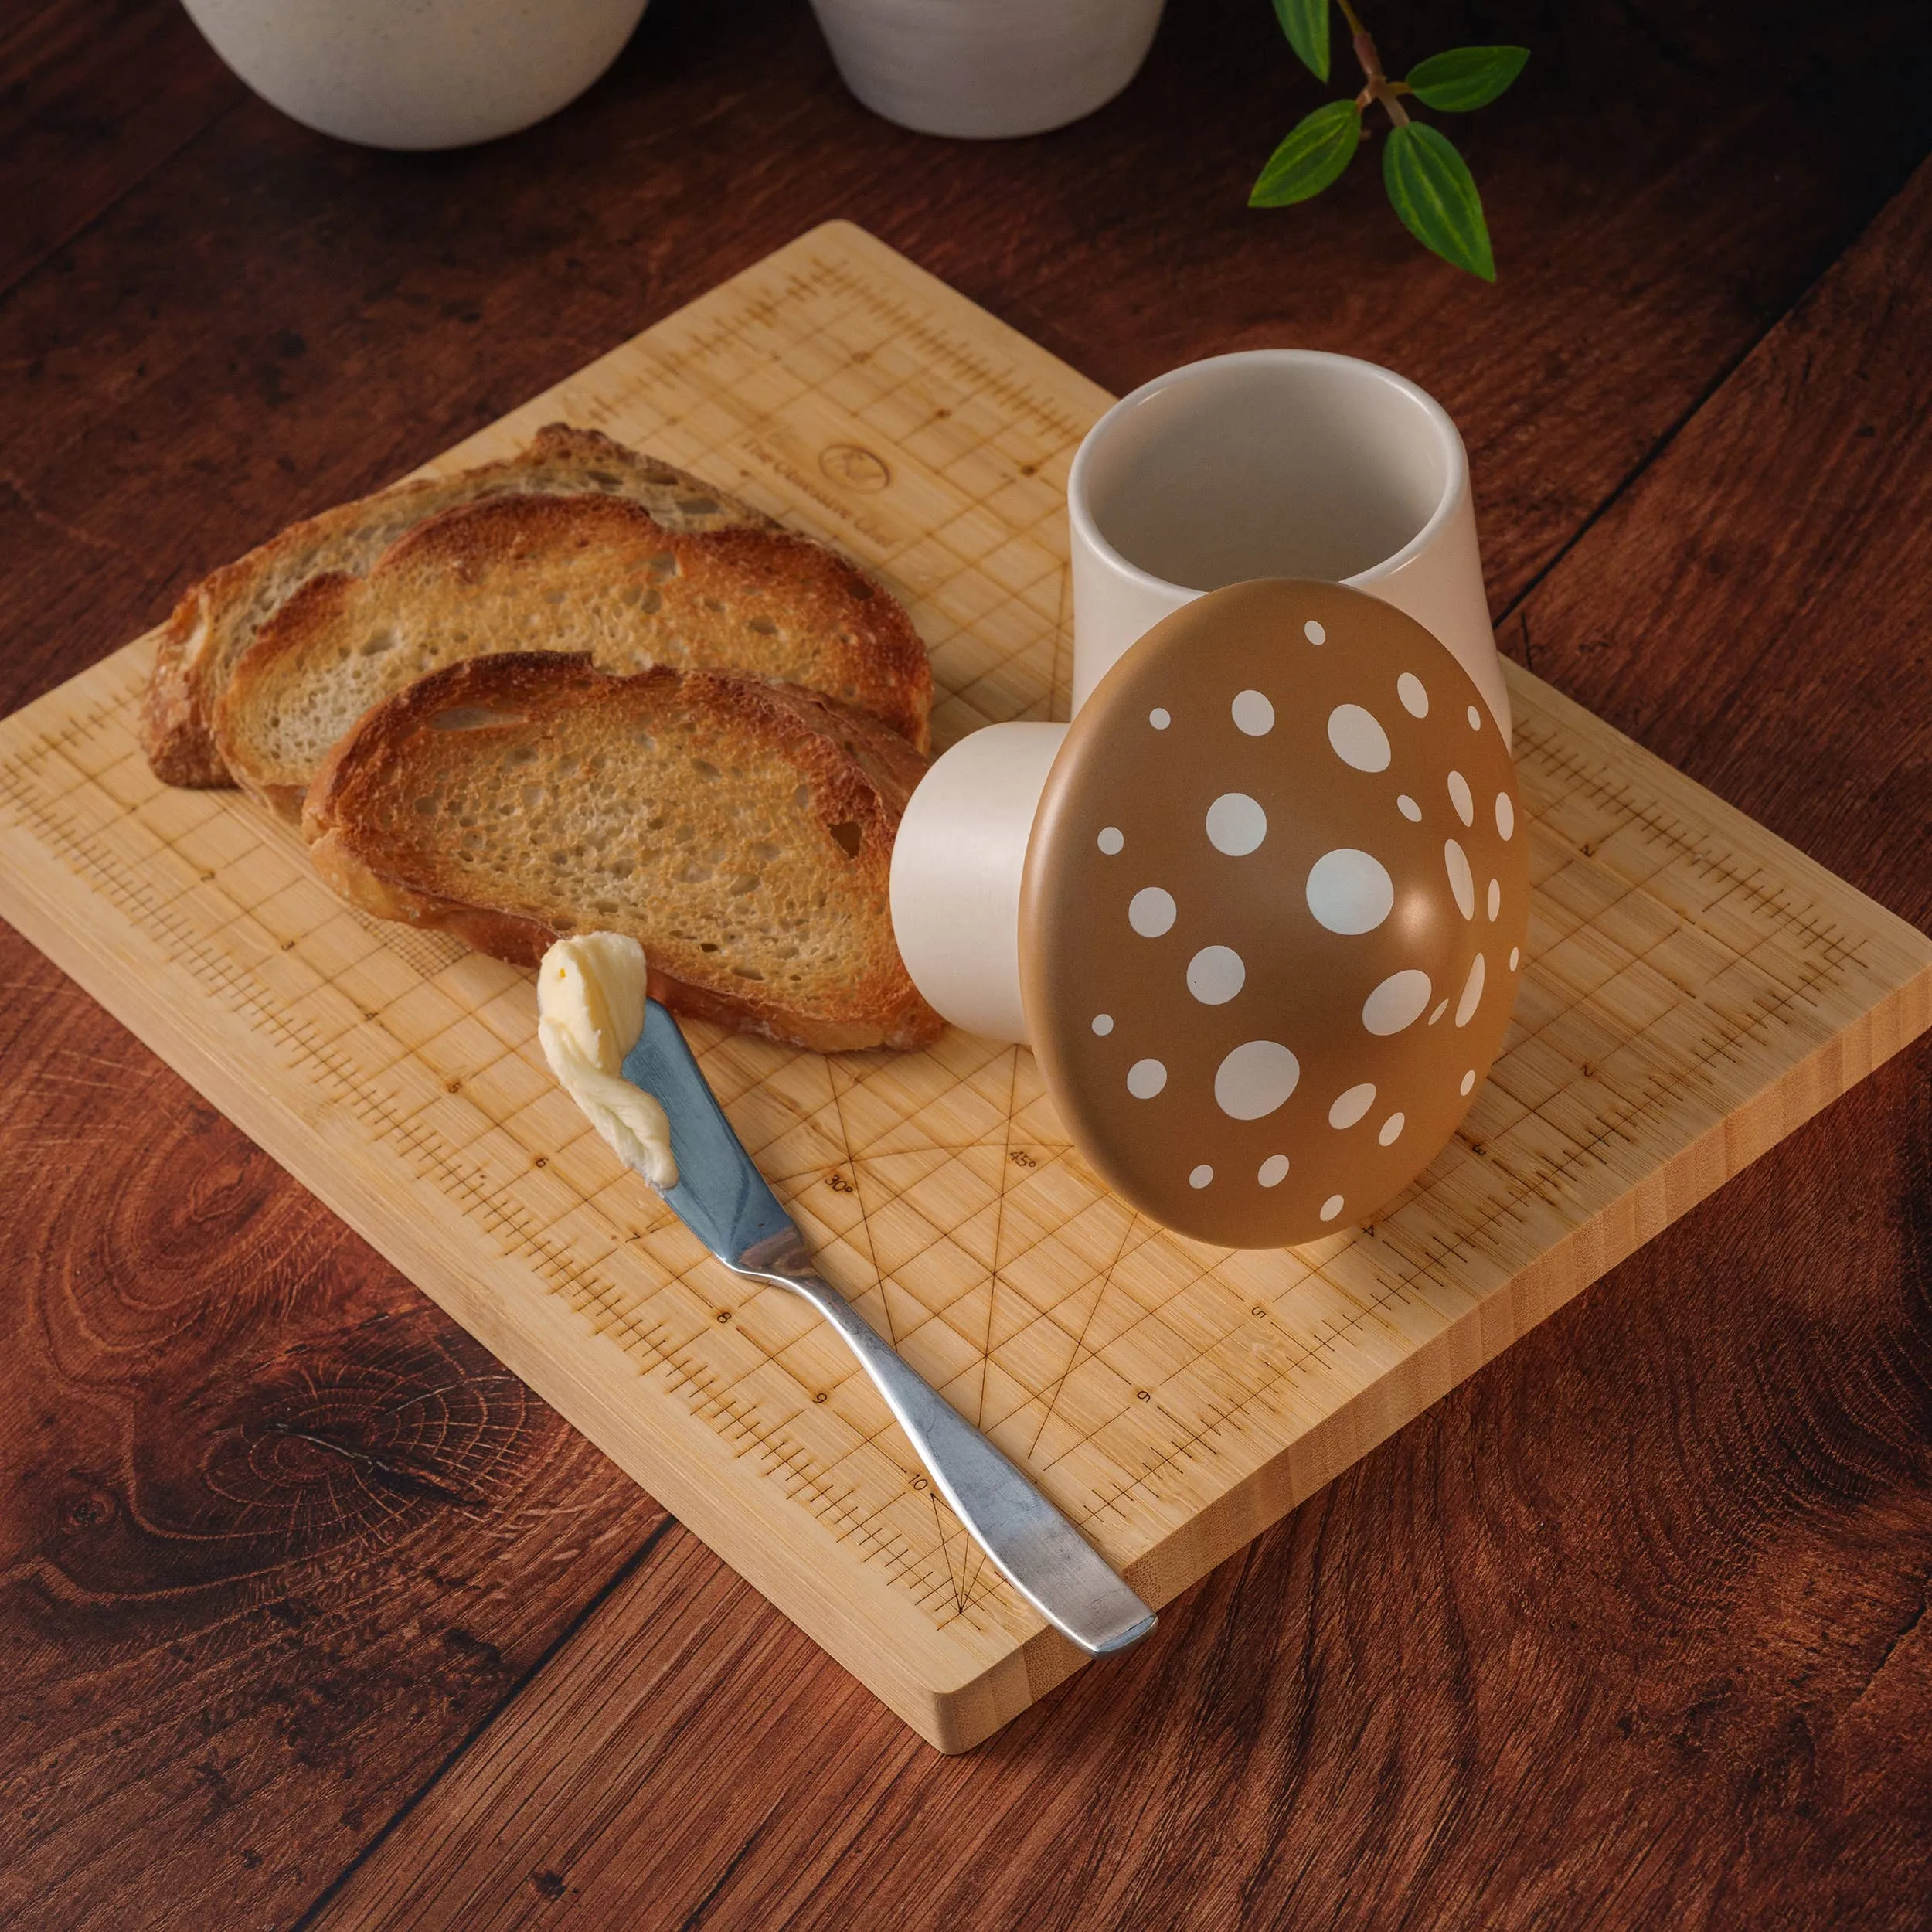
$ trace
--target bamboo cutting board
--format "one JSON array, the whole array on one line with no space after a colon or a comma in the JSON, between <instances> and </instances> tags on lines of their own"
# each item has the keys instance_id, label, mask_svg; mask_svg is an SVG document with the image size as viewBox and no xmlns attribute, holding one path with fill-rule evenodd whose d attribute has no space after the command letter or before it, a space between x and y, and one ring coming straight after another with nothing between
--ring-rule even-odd
<instances>
[{"instance_id":1,"label":"bamboo cutting board","mask_svg":"<svg viewBox=\"0 0 1932 1932\"><path fill-rule=\"evenodd\" d=\"M1505 1051L1456 1141L1377 1225L1297 1250L1228 1254L1163 1233L1104 1193L1066 1140L1026 1053L951 1032L927 1053L821 1057L692 1027L694 1045L735 1123L836 1281L913 1363L1022 1463L1152 1603L1163 1604L1932 1023L1932 942L1533 679L1508 666L1536 886L1526 968ZM233 794L169 791L148 774L133 729L151 645L141 640L0 725L0 910L932 1743L963 1750L1012 1717L1082 1661L987 1566L935 1495L868 1383L801 1304L719 1270L556 1093L536 1049L530 978L436 936L377 925L330 899L291 837ZM447 469L508 452L549 420L602 426L844 546L900 590L932 648L941 747L986 720L1065 716L1070 666L1063 487L1071 454L1106 394L859 231L835 223L809 234L429 466Z\"/></svg>"}]
</instances>

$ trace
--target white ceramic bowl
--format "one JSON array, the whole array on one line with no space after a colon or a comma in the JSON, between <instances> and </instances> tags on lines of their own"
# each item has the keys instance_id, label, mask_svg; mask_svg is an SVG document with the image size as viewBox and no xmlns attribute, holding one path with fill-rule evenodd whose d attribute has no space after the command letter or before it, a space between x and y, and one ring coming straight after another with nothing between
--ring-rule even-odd
<instances>
[{"instance_id":1,"label":"white ceramic bowl","mask_svg":"<svg viewBox=\"0 0 1932 1932\"><path fill-rule=\"evenodd\" d=\"M511 133L549 116L581 94L606 70L634 29L646 0L182 0L191 18L222 59L256 92L299 123L346 141L388 149L423 150L464 146Z\"/></svg>"}]
</instances>

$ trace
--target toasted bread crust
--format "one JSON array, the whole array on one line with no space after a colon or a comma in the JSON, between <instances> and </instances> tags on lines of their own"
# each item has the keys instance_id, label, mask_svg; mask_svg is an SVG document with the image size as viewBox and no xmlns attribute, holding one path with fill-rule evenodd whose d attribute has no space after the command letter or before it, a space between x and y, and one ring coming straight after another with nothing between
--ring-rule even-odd
<instances>
[{"instance_id":1,"label":"toasted bread crust","mask_svg":"<svg viewBox=\"0 0 1932 1932\"><path fill-rule=\"evenodd\" d=\"M375 707L335 749L308 791L302 827L318 872L341 896L375 916L451 931L493 956L532 965L555 937L605 923L575 904L535 906L474 873L461 879L474 896L452 893L454 864L407 808L430 764L447 758L453 730L481 761L572 727L655 728L696 719L720 743L753 747L769 767L794 773L825 832L823 866L828 881L851 886L832 911L847 964L834 984L818 982L811 995L787 999L767 981L755 991L723 951L709 966L694 947L668 944L665 930L631 929L654 958L651 990L673 1009L818 1051L923 1045L939 1036L942 1023L913 988L891 939L887 899L891 841L905 802L925 766L903 739L875 719L800 689L716 673L656 668L628 678L600 673L583 657L516 653L466 661L423 678ZM675 923L675 903L653 914Z\"/></svg>"},{"instance_id":2,"label":"toasted bread crust","mask_svg":"<svg viewBox=\"0 0 1932 1932\"><path fill-rule=\"evenodd\" d=\"M738 528L683 532L663 526L640 503L604 497L519 495L459 505L424 519L393 543L365 577L328 572L311 577L270 617L233 669L214 713L214 738L226 769L244 788L284 811L298 808L317 753L296 754L280 720L298 716L308 722L297 743L311 742L315 723L335 716L324 738L328 743L371 701L452 658L539 648L554 625L558 650L593 649L601 668L630 674L656 662L794 682L879 717L922 751L928 741L931 674L924 648L898 602L826 547L788 532Z\"/></svg>"},{"instance_id":3,"label":"toasted bread crust","mask_svg":"<svg viewBox=\"0 0 1932 1932\"><path fill-rule=\"evenodd\" d=\"M141 742L156 775L168 784L206 786L231 783L212 736L213 709L235 662L288 594L316 571L366 570L391 541L424 519L454 505L498 495L552 492L610 494L641 502L679 529L779 529L773 519L668 464L639 454L596 430L555 423L544 427L518 455L449 477L409 481L308 518L192 586L179 601L162 638L141 719Z\"/></svg>"},{"instance_id":4,"label":"toasted bread crust","mask_svg":"<svg viewBox=\"0 0 1932 1932\"><path fill-rule=\"evenodd\" d=\"M155 774L164 784L187 788L216 788L232 782L209 732L202 728L197 716L193 686L188 669L191 644L202 620L202 600L192 595L179 602L161 633L144 699L139 726L141 740Z\"/></svg>"}]
</instances>

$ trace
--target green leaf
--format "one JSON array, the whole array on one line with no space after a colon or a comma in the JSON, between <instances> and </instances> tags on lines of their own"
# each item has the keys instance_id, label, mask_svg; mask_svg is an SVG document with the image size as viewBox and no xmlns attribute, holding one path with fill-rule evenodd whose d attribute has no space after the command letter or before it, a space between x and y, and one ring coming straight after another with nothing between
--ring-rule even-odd
<instances>
[{"instance_id":1,"label":"green leaf","mask_svg":"<svg viewBox=\"0 0 1932 1932\"><path fill-rule=\"evenodd\" d=\"M1330 65L1329 0L1274 0L1274 9L1281 27L1295 53L1317 78L1325 83L1328 80Z\"/></svg>"},{"instance_id":2,"label":"green leaf","mask_svg":"<svg viewBox=\"0 0 1932 1932\"><path fill-rule=\"evenodd\" d=\"M1307 200L1321 192L1340 176L1360 142L1360 112L1355 101L1350 100L1331 102L1305 117L1273 152L1248 197L1250 207L1279 207Z\"/></svg>"},{"instance_id":3,"label":"green leaf","mask_svg":"<svg viewBox=\"0 0 1932 1932\"><path fill-rule=\"evenodd\" d=\"M1386 188L1399 218L1420 242L1451 264L1492 283L1495 275L1491 245L1478 193L1467 166L1447 138L1430 125L1413 121L1392 128L1383 148L1383 170Z\"/></svg>"},{"instance_id":4,"label":"green leaf","mask_svg":"<svg viewBox=\"0 0 1932 1932\"><path fill-rule=\"evenodd\" d=\"M1405 77L1406 83L1424 104L1441 111L1464 112L1481 107L1502 95L1519 76L1530 55L1528 49L1509 46L1462 47L1447 51L1422 61Z\"/></svg>"}]
</instances>

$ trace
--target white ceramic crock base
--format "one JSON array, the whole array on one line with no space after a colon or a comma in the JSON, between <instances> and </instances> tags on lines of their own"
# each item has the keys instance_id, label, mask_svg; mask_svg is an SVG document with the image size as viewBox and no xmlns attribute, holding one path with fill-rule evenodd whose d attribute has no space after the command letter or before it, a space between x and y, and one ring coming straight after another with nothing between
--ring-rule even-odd
<instances>
[{"instance_id":1,"label":"white ceramic crock base","mask_svg":"<svg viewBox=\"0 0 1932 1932\"><path fill-rule=\"evenodd\" d=\"M1129 84L1145 58L1162 14L1163 0L813 0L814 9L845 85L864 105L888 120L919 132L970 139L1012 138L1048 131L1095 111Z\"/></svg>"}]
</instances>

